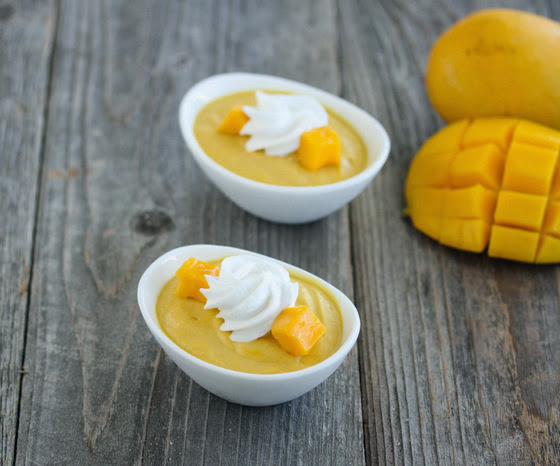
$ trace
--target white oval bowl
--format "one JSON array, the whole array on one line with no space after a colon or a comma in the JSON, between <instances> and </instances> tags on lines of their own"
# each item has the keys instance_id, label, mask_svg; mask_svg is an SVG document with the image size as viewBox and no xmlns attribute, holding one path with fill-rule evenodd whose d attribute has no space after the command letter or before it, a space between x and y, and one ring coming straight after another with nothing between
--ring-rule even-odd
<instances>
[{"instance_id":1,"label":"white oval bowl","mask_svg":"<svg viewBox=\"0 0 560 466\"><path fill-rule=\"evenodd\" d=\"M216 395L234 403L251 406L264 406L282 403L298 397L314 388L326 379L338 368L354 345L360 331L360 319L354 304L340 291L325 281L303 270L272 258L267 258L280 264L289 271L316 281L327 289L338 302L342 319L343 329L340 346L331 356L317 364L298 371L274 374L256 374L240 372L223 368L203 361L183 350L164 333L158 322L156 314L156 301L162 288L174 275L177 270L190 256L205 261L238 254L249 254L262 257L266 257L246 250L230 247L203 244L185 246L167 252L152 263L143 274L138 285L138 302L143 317L150 331L167 354L187 375L204 388Z\"/></svg>"},{"instance_id":2,"label":"white oval bowl","mask_svg":"<svg viewBox=\"0 0 560 466\"><path fill-rule=\"evenodd\" d=\"M387 159L390 149L390 140L383 126L369 114L345 100L311 86L282 78L258 74L240 73L229 73L210 77L201 81L190 89L182 99L179 111L179 125L185 141L196 162L211 181L231 200L240 207L257 216L275 222L296 224L313 221L328 215L342 207L361 193L382 167ZM210 158L201 148L193 132L193 126L196 116L202 107L220 97L239 92L258 89L284 91L312 96L326 107L339 115L349 123L361 137L365 145L368 157L367 167L361 172L346 180L326 185L307 187L278 186L254 181L231 172Z\"/></svg>"}]
</instances>

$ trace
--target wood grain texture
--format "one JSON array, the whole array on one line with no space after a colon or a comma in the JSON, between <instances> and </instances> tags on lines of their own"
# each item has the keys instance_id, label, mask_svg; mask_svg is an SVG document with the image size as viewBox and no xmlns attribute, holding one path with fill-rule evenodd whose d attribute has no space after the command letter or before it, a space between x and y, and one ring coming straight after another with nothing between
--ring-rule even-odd
<instances>
[{"instance_id":1,"label":"wood grain texture","mask_svg":"<svg viewBox=\"0 0 560 466\"><path fill-rule=\"evenodd\" d=\"M403 185L410 161L421 144L443 124L428 102L423 79L429 47L441 32L470 11L490 6L519 8L560 20L560 3L556 0L518 0L491 2L480 0L338 0L261 2L257 0L25 1L0 4L0 212L8 221L0 223L0 464L506 464L560 464L560 267L517 264L444 248L416 231L401 214L404 204ZM363 325L357 348L327 382L301 398L276 407L252 408L234 405L212 395L193 382L167 358L150 335L136 307L136 286L143 270L160 254L179 245L210 242L244 248L285 260L326 279L355 299ZM188 88L205 76L228 71L257 72L289 77L339 94L375 115L389 129L393 148L388 162L374 182L352 205L319 222L301 226L282 226L259 220L232 204L204 178L184 147L177 125L178 103Z\"/></svg>"},{"instance_id":2,"label":"wood grain texture","mask_svg":"<svg viewBox=\"0 0 560 466\"><path fill-rule=\"evenodd\" d=\"M44 122L44 114L49 74L49 61L55 29L56 11L52 2L37 3L23 0L15 5L0 3L0 214L0 302L0 464L11 464L15 455L15 451L21 380L25 373L23 358L32 255L33 235L41 158L41 147Z\"/></svg>"},{"instance_id":3,"label":"wood grain texture","mask_svg":"<svg viewBox=\"0 0 560 466\"><path fill-rule=\"evenodd\" d=\"M23 382L17 463L146 464L176 463L193 464L321 464L326 457L338 463L364 464L360 388L356 349L333 377L311 393L279 407L256 409L230 404L202 390L169 361L154 342L139 314L135 295L139 277L152 260L167 250L184 244L211 243L237 246L276 257L314 272L352 295L353 286L350 256L350 239L347 209L314 224L291 228L258 220L233 205L204 178L189 156L178 132L177 113L180 97L199 79L218 72L240 70L277 74L307 82L337 93L341 82L337 62L336 8L333 2L268 4L252 1L89 2L61 1L49 107L26 354L29 376Z\"/></svg>"},{"instance_id":4,"label":"wood grain texture","mask_svg":"<svg viewBox=\"0 0 560 466\"><path fill-rule=\"evenodd\" d=\"M457 251L439 245L417 232L400 213L404 206L403 184L410 161L422 142L443 125L428 102L423 83L424 65L431 44L443 30L470 11L489 6L484 2L393 2L340 2L341 42L352 43L356 53L343 55L343 95L379 117L392 136L393 148L388 164L367 191L350 208L357 306L362 309L363 329L359 344L365 428L366 457L378 463L475 464L558 464L560 460L560 341L558 330L560 324L558 267L522 265ZM517 2L497 2L560 19L559 2Z\"/></svg>"}]
</instances>

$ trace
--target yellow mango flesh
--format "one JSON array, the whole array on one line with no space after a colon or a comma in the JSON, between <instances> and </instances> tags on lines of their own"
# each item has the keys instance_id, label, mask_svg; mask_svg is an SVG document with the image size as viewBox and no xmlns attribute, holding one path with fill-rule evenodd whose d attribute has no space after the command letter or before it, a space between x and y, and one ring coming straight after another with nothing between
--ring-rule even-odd
<instances>
[{"instance_id":1,"label":"yellow mango flesh","mask_svg":"<svg viewBox=\"0 0 560 466\"><path fill-rule=\"evenodd\" d=\"M176 290L176 295L181 298L192 298L203 303L207 302L206 298L199 290L208 288L206 275L219 276L219 267L213 264L208 263L192 258L188 258L176 272L175 274L179 281Z\"/></svg>"},{"instance_id":2,"label":"yellow mango flesh","mask_svg":"<svg viewBox=\"0 0 560 466\"><path fill-rule=\"evenodd\" d=\"M298 162L305 168L313 172L320 168L327 166L336 166L340 164L341 154L341 143L338 135L331 127L323 126L303 133L300 139L300 143L297 154Z\"/></svg>"},{"instance_id":3,"label":"yellow mango flesh","mask_svg":"<svg viewBox=\"0 0 560 466\"><path fill-rule=\"evenodd\" d=\"M560 262L560 171L558 167L560 148L560 132L532 122L510 118L480 118L472 120L462 120L442 129L425 143L411 163L405 189L409 214L415 227L442 244L473 252L483 252L487 247L489 256L526 262L549 263Z\"/></svg>"},{"instance_id":4,"label":"yellow mango flesh","mask_svg":"<svg viewBox=\"0 0 560 466\"><path fill-rule=\"evenodd\" d=\"M271 333L281 346L289 353L295 356L300 356L308 354L311 349L326 331L325 327L316 316L308 307L303 305L285 308L276 318L271 327Z\"/></svg>"},{"instance_id":5,"label":"yellow mango flesh","mask_svg":"<svg viewBox=\"0 0 560 466\"><path fill-rule=\"evenodd\" d=\"M238 135L245 124L249 121L249 117L245 114L241 105L235 107L230 110L218 128L218 131L225 134L234 135Z\"/></svg>"},{"instance_id":6,"label":"yellow mango flesh","mask_svg":"<svg viewBox=\"0 0 560 466\"><path fill-rule=\"evenodd\" d=\"M458 21L440 36L431 49L426 70L426 86L430 100L438 113L448 122L468 118L494 116L516 117L543 124L560 130L560 23L538 15L510 9L488 9L476 12Z\"/></svg>"}]
</instances>

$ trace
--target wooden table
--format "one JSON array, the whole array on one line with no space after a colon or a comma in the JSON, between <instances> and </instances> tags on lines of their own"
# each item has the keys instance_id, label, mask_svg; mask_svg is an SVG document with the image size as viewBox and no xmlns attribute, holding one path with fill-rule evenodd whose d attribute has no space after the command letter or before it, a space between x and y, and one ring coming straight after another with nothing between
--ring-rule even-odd
<instances>
[{"instance_id":1,"label":"wooden table","mask_svg":"<svg viewBox=\"0 0 560 466\"><path fill-rule=\"evenodd\" d=\"M0 463L7 464L303 464L560 464L560 355L559 268L500 261L443 247L415 230L401 214L404 205L403 184L410 160L422 142L444 124L429 104L423 82L427 53L438 35L461 16L488 5L483 0L287 1L71 1L1 1L0 6L0 306ZM345 363L328 381L301 398L276 407L252 408L231 404L208 393L180 371L159 348L139 314L135 292L140 275L157 256L174 247L196 243L232 245L276 257L322 276L353 298L364 323L358 343ZM202 174L185 148L177 124L178 103L189 87L206 76L227 71L247 71L279 75L317 86L352 101L378 118L390 133L393 146L388 163L367 190L347 207L321 221L301 226L284 226L257 219L229 202ZM487 2L523 8L560 20L560 3L556 0Z\"/></svg>"}]
</instances>

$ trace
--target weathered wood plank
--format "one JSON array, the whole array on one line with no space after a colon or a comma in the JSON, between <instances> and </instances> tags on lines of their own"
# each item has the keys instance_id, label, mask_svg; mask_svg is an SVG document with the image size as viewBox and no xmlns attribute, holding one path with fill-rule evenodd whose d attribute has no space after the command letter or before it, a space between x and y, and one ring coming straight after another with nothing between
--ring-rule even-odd
<instances>
[{"instance_id":1,"label":"weathered wood plank","mask_svg":"<svg viewBox=\"0 0 560 466\"><path fill-rule=\"evenodd\" d=\"M291 77L338 92L340 81L337 59L336 11L332 2L269 4L254 1L85 2L61 1L49 110L26 354L29 376L23 383L17 462L42 464L60 462L99 464L221 463L320 464L327 458L339 463L363 464L364 459L357 351L353 352L342 368L321 387L296 401L277 407L249 410L214 397L187 378L160 351L140 318L135 299L136 284L143 270L155 257L175 246L201 242L233 245L271 255L313 271L352 295L348 214L345 210L312 225L288 227L257 220L231 204L206 181L187 154L178 131L177 112L180 97L196 81L215 72L238 70L256 71Z\"/></svg>"},{"instance_id":2,"label":"weathered wood plank","mask_svg":"<svg viewBox=\"0 0 560 466\"><path fill-rule=\"evenodd\" d=\"M53 2L38 2L22 1L15 4L0 4L0 210L2 217L0 224L0 334L0 464L11 464L15 455L21 376L26 372L22 368L29 289L28 285L32 266L32 249L41 155L41 147L44 122L44 109L49 77L49 66L56 21L56 9Z\"/></svg>"},{"instance_id":3,"label":"weathered wood plank","mask_svg":"<svg viewBox=\"0 0 560 466\"><path fill-rule=\"evenodd\" d=\"M339 2L342 43L352 43L356 52L342 56L344 95L378 116L392 135L393 149L389 163L368 190L351 207L353 256L357 303L362 312L364 328L359 342L365 429L366 455L372 462L389 463L468 464L558 464L560 460L560 360L558 267L537 267L495 260L442 247L420 234L399 214L404 206L403 184L410 161L420 144L443 125L428 102L423 83L425 61L432 42L447 27L470 11L489 5L485 2L383 2ZM560 19L559 2L497 2Z\"/></svg>"}]
</instances>

